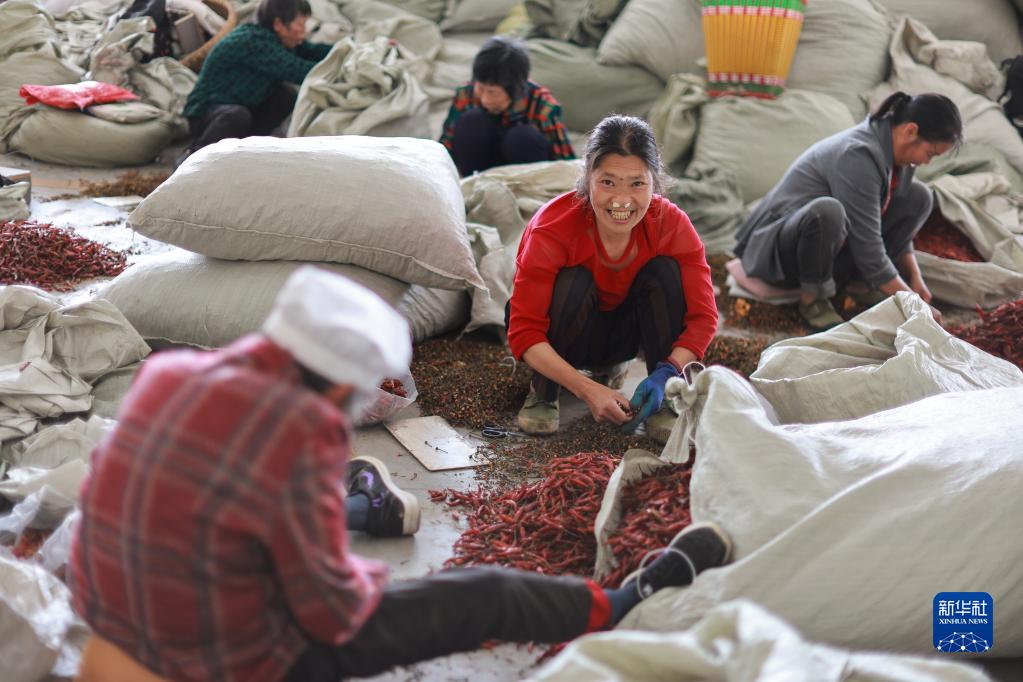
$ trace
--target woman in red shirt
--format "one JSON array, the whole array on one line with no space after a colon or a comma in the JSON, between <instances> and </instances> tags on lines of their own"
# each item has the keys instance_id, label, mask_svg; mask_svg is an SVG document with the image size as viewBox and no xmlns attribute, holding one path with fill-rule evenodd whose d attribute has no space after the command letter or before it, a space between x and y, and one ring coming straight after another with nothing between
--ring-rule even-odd
<instances>
[{"instance_id":1,"label":"woman in red shirt","mask_svg":"<svg viewBox=\"0 0 1023 682\"><path fill-rule=\"evenodd\" d=\"M662 404L666 379L679 375L686 363L701 359L716 330L717 312L704 246L686 214L660 194L664 177L657 143L649 124L635 117L612 115L600 122L591 133L584 158L584 169L576 190L553 199L533 216L520 242L513 292L509 305L508 338L513 354L535 370L529 394L518 416L519 427L530 434L556 433L559 423L558 396L562 386L587 403L595 420L623 425L628 432L647 421L647 435L664 442L675 420L675 413ZM649 373L627 405L624 396L614 389L621 387L625 364L642 349ZM582 375L578 369L589 368L597 381Z\"/></svg>"}]
</instances>

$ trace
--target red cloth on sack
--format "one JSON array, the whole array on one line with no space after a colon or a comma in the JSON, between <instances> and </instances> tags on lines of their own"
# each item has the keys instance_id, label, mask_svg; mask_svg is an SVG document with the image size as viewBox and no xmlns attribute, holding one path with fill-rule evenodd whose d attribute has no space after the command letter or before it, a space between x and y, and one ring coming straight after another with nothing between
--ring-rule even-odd
<instances>
[{"instance_id":1,"label":"red cloth on sack","mask_svg":"<svg viewBox=\"0 0 1023 682\"><path fill-rule=\"evenodd\" d=\"M79 83L52 86L25 84L19 89L19 95L25 99L28 106L39 103L66 110L77 109L82 110L91 105L137 100L138 96L128 90L112 84L93 81L84 81Z\"/></svg>"},{"instance_id":2,"label":"red cloth on sack","mask_svg":"<svg viewBox=\"0 0 1023 682\"><path fill-rule=\"evenodd\" d=\"M702 242L687 215L670 201L659 195L654 195L647 213L633 230L625 259L617 264L609 264L597 237L595 219L589 202L578 198L573 190L550 201L533 216L520 242L508 326L508 340L513 354L518 360L529 347L545 341L550 322L548 314L555 279L562 268L582 265L592 272L596 283L600 310L612 310L623 302L638 271L654 257L662 255L673 257L679 264L687 307L684 330L672 346L690 349L698 358L702 358L716 331L718 315L710 272Z\"/></svg>"}]
</instances>

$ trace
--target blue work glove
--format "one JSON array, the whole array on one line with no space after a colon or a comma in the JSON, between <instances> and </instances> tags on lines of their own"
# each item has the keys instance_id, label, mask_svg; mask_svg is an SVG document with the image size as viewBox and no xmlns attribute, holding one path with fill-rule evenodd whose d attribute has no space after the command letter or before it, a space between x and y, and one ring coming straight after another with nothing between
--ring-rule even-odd
<instances>
[{"instance_id":1,"label":"blue work glove","mask_svg":"<svg viewBox=\"0 0 1023 682\"><path fill-rule=\"evenodd\" d=\"M680 376L672 364L662 361L657 364L654 371L639 384L630 401L630 406L634 417L621 427L624 433L632 433L642 423L659 410L664 397L666 381L670 378Z\"/></svg>"}]
</instances>

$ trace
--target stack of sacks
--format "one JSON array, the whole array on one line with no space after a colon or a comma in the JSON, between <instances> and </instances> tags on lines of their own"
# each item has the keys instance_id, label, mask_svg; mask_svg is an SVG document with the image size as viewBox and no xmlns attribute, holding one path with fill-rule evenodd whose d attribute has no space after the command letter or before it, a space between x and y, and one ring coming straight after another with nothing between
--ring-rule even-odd
<instances>
[{"instance_id":1,"label":"stack of sacks","mask_svg":"<svg viewBox=\"0 0 1023 682\"><path fill-rule=\"evenodd\" d=\"M936 2L932 0L876 0L895 16L907 15L925 25L941 39L978 42L985 45L991 58L997 62L1014 57L1023 51L1017 12L1011 0L971 0L967 2Z\"/></svg>"},{"instance_id":2,"label":"stack of sacks","mask_svg":"<svg viewBox=\"0 0 1023 682\"><path fill-rule=\"evenodd\" d=\"M129 216L130 227L145 235L202 255L136 264L113 281L102 294L120 309L144 337L209 347L221 346L260 327L285 279L308 260L361 282L403 312L409 320L416 340L454 328L464 321L468 304L465 289L484 288L470 249L457 171L446 150L437 142L416 138L329 137L228 139L203 149L193 155Z\"/></svg>"},{"instance_id":3,"label":"stack of sacks","mask_svg":"<svg viewBox=\"0 0 1023 682\"><path fill-rule=\"evenodd\" d=\"M70 165L103 166L136 165L152 161L167 144L188 132L181 111L197 77L174 59L164 58L141 62L153 53L153 20L147 17L124 20L107 29L93 15L106 16L98 11L73 10L58 23L34 0L15 0L0 5L0 34L35 36L31 41L21 39L17 54L6 59L0 82L0 105L9 111L0 133L0 149L20 152L38 160ZM12 97L23 84L52 85L75 83L83 79L107 82L132 90L142 101L93 107L86 112L62 110L43 105L28 106ZM26 52L23 48L41 40L42 46ZM103 9L107 13L119 11L117 5Z\"/></svg>"},{"instance_id":4,"label":"stack of sacks","mask_svg":"<svg viewBox=\"0 0 1023 682\"><path fill-rule=\"evenodd\" d=\"M857 120L867 112L861 95L885 79L887 64L885 50L890 34L889 17L883 9L869 0L830 0L808 3L804 23L787 83L788 87L828 94L843 102ZM704 73L702 62L705 55L700 0L630 0L600 43L597 54L599 63L610 65L639 65L666 81L676 73Z\"/></svg>"}]
</instances>

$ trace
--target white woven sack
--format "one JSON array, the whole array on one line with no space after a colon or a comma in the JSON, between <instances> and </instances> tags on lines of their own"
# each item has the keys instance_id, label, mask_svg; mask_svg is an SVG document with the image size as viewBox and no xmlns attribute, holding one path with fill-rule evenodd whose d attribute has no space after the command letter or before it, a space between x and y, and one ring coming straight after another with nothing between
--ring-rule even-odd
<instances>
[{"instance_id":1,"label":"white woven sack","mask_svg":"<svg viewBox=\"0 0 1023 682\"><path fill-rule=\"evenodd\" d=\"M621 628L673 631L687 628L718 603L737 598L749 599L787 621L810 640L841 647L933 654L931 608L937 592L970 590L990 592L995 602L995 655L1009 657L1023 654L1023 634L1012 625L1023 618L1023 604L1018 599L1018 516L1023 513L1023 461L1018 456L1018 434L1023 425L1023 375L1016 367L1015 387L943 393L857 419L785 426L752 385L725 368L713 367L697 375L693 386L677 385L668 391L685 412L676 429L685 430L685 421L695 421L696 457L691 487L693 520L718 522L734 540L735 562L702 574L688 589L663 591L642 602L620 623ZM983 368L968 364L983 354L975 349L943 371L971 375L980 389L990 377ZM833 369L832 395L855 388L864 374ZM919 372L891 377L893 382L927 381ZM811 410L820 395L807 393L804 404Z\"/></svg>"},{"instance_id":2,"label":"white woven sack","mask_svg":"<svg viewBox=\"0 0 1023 682\"><path fill-rule=\"evenodd\" d=\"M452 4L452 8L449 14L440 24L442 30L454 32L465 31L492 31L508 14L515 5L519 4L520 0L455 0Z\"/></svg>"},{"instance_id":3,"label":"white woven sack","mask_svg":"<svg viewBox=\"0 0 1023 682\"><path fill-rule=\"evenodd\" d=\"M921 22L942 39L973 41L985 44L991 58L997 62L1015 56L1023 51L1021 40L1019 22L1013 3L1009 0L970 0L966 2L955 2L928 0L877 0L894 15L907 15Z\"/></svg>"},{"instance_id":4,"label":"white woven sack","mask_svg":"<svg viewBox=\"0 0 1023 682\"><path fill-rule=\"evenodd\" d=\"M735 176L744 201L748 203L767 194L784 174L792 162L809 147L818 141L855 125L855 121L842 103L828 95L806 91L788 90L774 100L739 97L727 97L712 100L702 108L692 164L701 167L723 168Z\"/></svg>"},{"instance_id":5,"label":"white woven sack","mask_svg":"<svg viewBox=\"0 0 1023 682\"><path fill-rule=\"evenodd\" d=\"M212 259L183 252L175 252L146 260L130 267L102 289L100 296L114 304L143 337L203 347L222 347L244 335L258 330L270 312L277 294L289 276L304 263L288 261L257 262L253 263ZM415 342L454 328L467 318L468 301L464 292L430 289L405 283L353 265L317 264L323 268L346 277L370 289L398 310L408 321ZM172 298L165 295L168 291L176 292Z\"/></svg>"},{"instance_id":6,"label":"white woven sack","mask_svg":"<svg viewBox=\"0 0 1023 682\"><path fill-rule=\"evenodd\" d=\"M142 234L204 255L233 260L292 260L349 263L410 283L449 289L484 288L469 247L458 174L446 149L436 142L419 138L328 137L228 139L204 148L192 156L130 215L129 224Z\"/></svg>"},{"instance_id":7,"label":"white woven sack","mask_svg":"<svg viewBox=\"0 0 1023 682\"><path fill-rule=\"evenodd\" d=\"M609 65L640 65L666 82L673 73L702 73L705 69L697 64L705 55L700 0L630 0L598 46L598 62Z\"/></svg>"}]
</instances>

